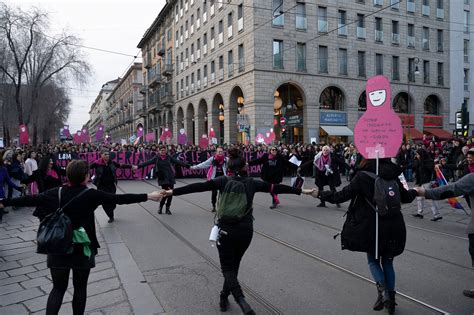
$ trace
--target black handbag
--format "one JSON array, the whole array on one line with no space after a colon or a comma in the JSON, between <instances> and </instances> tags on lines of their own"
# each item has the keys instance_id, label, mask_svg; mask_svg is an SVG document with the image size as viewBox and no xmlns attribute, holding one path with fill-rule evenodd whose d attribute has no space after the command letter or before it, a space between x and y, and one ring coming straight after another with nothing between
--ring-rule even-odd
<instances>
[{"instance_id":1,"label":"black handbag","mask_svg":"<svg viewBox=\"0 0 474 315\"><path fill-rule=\"evenodd\" d=\"M61 193L62 187L60 187L58 192L59 206L56 211L46 216L40 223L37 234L37 253L44 254L71 254L73 251L73 234L72 225L69 217L64 213L64 209L75 199L84 194L89 189L87 188L74 197L63 207L61 207Z\"/></svg>"}]
</instances>

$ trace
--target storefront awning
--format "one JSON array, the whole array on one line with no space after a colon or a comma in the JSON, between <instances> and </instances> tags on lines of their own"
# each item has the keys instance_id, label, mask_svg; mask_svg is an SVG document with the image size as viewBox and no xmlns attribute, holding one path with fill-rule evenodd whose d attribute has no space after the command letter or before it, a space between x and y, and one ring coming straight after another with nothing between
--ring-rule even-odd
<instances>
[{"instance_id":1,"label":"storefront awning","mask_svg":"<svg viewBox=\"0 0 474 315\"><path fill-rule=\"evenodd\" d=\"M424 128L424 133L429 134L427 135L432 135L440 139L449 139L453 138L453 134L443 129L437 128L429 128L425 129Z\"/></svg>"},{"instance_id":2,"label":"storefront awning","mask_svg":"<svg viewBox=\"0 0 474 315\"><path fill-rule=\"evenodd\" d=\"M403 127L403 132L406 137L412 139L422 139L423 137L423 133L413 127Z\"/></svg>"},{"instance_id":3,"label":"storefront awning","mask_svg":"<svg viewBox=\"0 0 474 315\"><path fill-rule=\"evenodd\" d=\"M328 135L335 136L353 136L353 132L346 126L321 126L321 127Z\"/></svg>"}]
</instances>

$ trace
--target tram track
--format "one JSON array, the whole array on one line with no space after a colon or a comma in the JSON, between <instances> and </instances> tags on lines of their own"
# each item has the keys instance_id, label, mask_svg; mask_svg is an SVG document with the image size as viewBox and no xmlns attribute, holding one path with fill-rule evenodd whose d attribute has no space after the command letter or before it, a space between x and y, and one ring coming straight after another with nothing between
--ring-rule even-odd
<instances>
[{"instance_id":1,"label":"tram track","mask_svg":"<svg viewBox=\"0 0 474 315\"><path fill-rule=\"evenodd\" d=\"M309 258L353 277L357 279L368 283L375 284L373 280L368 278L363 275L348 269L344 267L312 253L293 244L280 239L263 232L254 229L254 233L275 243L292 250ZM149 213L174 235L186 244L207 261L215 268L219 270L219 264L196 247L181 234L172 227L162 220L156 217L153 212L142 206L143 209ZM253 298L272 314L283 314L283 312L256 292L246 285L242 284L244 291ZM438 314L450 314L450 313L435 306L431 305L405 293L397 291L398 295L406 300L419 305L426 309ZM267 211L274 211L286 215L330 229L334 231L340 231L340 228L325 224L298 216L286 213L276 209ZM175 197L179 198L185 202L205 212L209 213L209 209L198 204L183 196ZM433 259L462 268L470 269L470 268L414 251L409 251L416 254ZM160 187L148 181L144 180L143 182L155 188L161 189ZM189 184L178 180L178 183ZM255 205L264 207L260 203ZM119 187L120 191L125 191Z\"/></svg>"}]
</instances>

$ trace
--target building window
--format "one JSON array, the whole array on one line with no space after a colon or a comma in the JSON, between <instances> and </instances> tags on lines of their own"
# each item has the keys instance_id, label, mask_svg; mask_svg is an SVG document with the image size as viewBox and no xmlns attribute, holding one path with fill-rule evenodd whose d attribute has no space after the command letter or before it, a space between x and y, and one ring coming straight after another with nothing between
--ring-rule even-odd
<instances>
[{"instance_id":1,"label":"building window","mask_svg":"<svg viewBox=\"0 0 474 315\"><path fill-rule=\"evenodd\" d=\"M415 59L413 58L409 58L408 61L408 81L411 82L415 82Z\"/></svg>"},{"instance_id":2,"label":"building window","mask_svg":"<svg viewBox=\"0 0 474 315\"><path fill-rule=\"evenodd\" d=\"M223 44L223 20L220 20L218 24L218 43L219 45Z\"/></svg>"},{"instance_id":3,"label":"building window","mask_svg":"<svg viewBox=\"0 0 474 315\"><path fill-rule=\"evenodd\" d=\"M364 14L357 14L357 22L356 35L358 39L365 39L366 37L365 19Z\"/></svg>"},{"instance_id":4,"label":"building window","mask_svg":"<svg viewBox=\"0 0 474 315\"><path fill-rule=\"evenodd\" d=\"M326 46L319 46L319 53L318 51L319 59L319 73L328 73L328 47Z\"/></svg>"},{"instance_id":5,"label":"building window","mask_svg":"<svg viewBox=\"0 0 474 315\"><path fill-rule=\"evenodd\" d=\"M211 75L211 84L215 83L215 62L213 59L211 62L210 77Z\"/></svg>"},{"instance_id":6,"label":"building window","mask_svg":"<svg viewBox=\"0 0 474 315\"><path fill-rule=\"evenodd\" d=\"M415 48L415 35L414 24L408 24L407 37L407 47L410 48Z\"/></svg>"},{"instance_id":7,"label":"building window","mask_svg":"<svg viewBox=\"0 0 474 315\"><path fill-rule=\"evenodd\" d=\"M282 53L283 47L283 41L279 40L273 40L273 68L279 69L283 69L283 57Z\"/></svg>"},{"instance_id":8,"label":"building window","mask_svg":"<svg viewBox=\"0 0 474 315\"><path fill-rule=\"evenodd\" d=\"M338 55L339 65L339 74L342 75L347 75L348 73L348 69L347 62L348 64L347 55L347 49L339 49Z\"/></svg>"},{"instance_id":9,"label":"building window","mask_svg":"<svg viewBox=\"0 0 474 315\"><path fill-rule=\"evenodd\" d=\"M415 0L407 0L407 12L410 13L415 13Z\"/></svg>"},{"instance_id":10,"label":"building window","mask_svg":"<svg viewBox=\"0 0 474 315\"><path fill-rule=\"evenodd\" d=\"M444 41L443 30L437 30L437 48L438 52L443 52L444 50Z\"/></svg>"},{"instance_id":11,"label":"building window","mask_svg":"<svg viewBox=\"0 0 474 315\"><path fill-rule=\"evenodd\" d=\"M306 71L306 44L304 43L297 43L296 51L297 59L297 71Z\"/></svg>"},{"instance_id":12,"label":"building window","mask_svg":"<svg viewBox=\"0 0 474 315\"><path fill-rule=\"evenodd\" d=\"M374 4L374 6L383 6L383 0L373 0Z\"/></svg>"},{"instance_id":13,"label":"building window","mask_svg":"<svg viewBox=\"0 0 474 315\"><path fill-rule=\"evenodd\" d=\"M464 23L463 28L465 33L469 33L470 13L469 11L465 10L464 13Z\"/></svg>"},{"instance_id":14,"label":"building window","mask_svg":"<svg viewBox=\"0 0 474 315\"><path fill-rule=\"evenodd\" d=\"M241 5L238 5L238 32L242 31L244 29L243 16L243 4L239 4Z\"/></svg>"},{"instance_id":15,"label":"building window","mask_svg":"<svg viewBox=\"0 0 474 315\"><path fill-rule=\"evenodd\" d=\"M430 62L428 60L424 60L423 63L423 76L424 80L423 80L425 84L429 84L430 82Z\"/></svg>"},{"instance_id":16,"label":"building window","mask_svg":"<svg viewBox=\"0 0 474 315\"><path fill-rule=\"evenodd\" d=\"M238 46L238 50L239 66L239 72L243 72L245 69L245 63L244 48L243 44L241 44Z\"/></svg>"},{"instance_id":17,"label":"building window","mask_svg":"<svg viewBox=\"0 0 474 315\"><path fill-rule=\"evenodd\" d=\"M224 58L222 54L220 57L219 55L219 79L220 81L224 79Z\"/></svg>"},{"instance_id":18,"label":"building window","mask_svg":"<svg viewBox=\"0 0 474 315\"><path fill-rule=\"evenodd\" d=\"M284 25L283 3L283 0L273 0L272 5L273 18L272 22L273 26L278 26L283 27Z\"/></svg>"},{"instance_id":19,"label":"building window","mask_svg":"<svg viewBox=\"0 0 474 315\"><path fill-rule=\"evenodd\" d=\"M375 17L375 41L378 42L383 42L383 29L382 18Z\"/></svg>"},{"instance_id":20,"label":"building window","mask_svg":"<svg viewBox=\"0 0 474 315\"><path fill-rule=\"evenodd\" d=\"M358 51L358 76L361 77L366 77L366 55L365 51Z\"/></svg>"},{"instance_id":21,"label":"building window","mask_svg":"<svg viewBox=\"0 0 474 315\"><path fill-rule=\"evenodd\" d=\"M347 36L348 32L347 31L347 16L346 11L340 10L338 12L339 23L338 24L338 35L343 36Z\"/></svg>"},{"instance_id":22,"label":"building window","mask_svg":"<svg viewBox=\"0 0 474 315\"><path fill-rule=\"evenodd\" d=\"M399 10L400 6L400 2L402 1L398 0L390 0L390 5L392 10Z\"/></svg>"},{"instance_id":23,"label":"building window","mask_svg":"<svg viewBox=\"0 0 474 315\"><path fill-rule=\"evenodd\" d=\"M325 7L318 6L318 32L323 33L327 33L328 31L328 27L327 8Z\"/></svg>"},{"instance_id":24,"label":"building window","mask_svg":"<svg viewBox=\"0 0 474 315\"><path fill-rule=\"evenodd\" d=\"M234 51L230 50L228 52L228 76L229 78L233 76L234 63L233 58L233 52Z\"/></svg>"},{"instance_id":25,"label":"building window","mask_svg":"<svg viewBox=\"0 0 474 315\"><path fill-rule=\"evenodd\" d=\"M425 16L429 16L430 14L430 7L429 0L422 0L422 15Z\"/></svg>"},{"instance_id":26,"label":"building window","mask_svg":"<svg viewBox=\"0 0 474 315\"><path fill-rule=\"evenodd\" d=\"M437 2L436 17L439 19L444 19L444 8L443 1L445 0L437 0Z\"/></svg>"},{"instance_id":27,"label":"building window","mask_svg":"<svg viewBox=\"0 0 474 315\"><path fill-rule=\"evenodd\" d=\"M231 11L228 15L227 24L228 26L228 38L231 38L233 35L233 16Z\"/></svg>"},{"instance_id":28,"label":"building window","mask_svg":"<svg viewBox=\"0 0 474 315\"><path fill-rule=\"evenodd\" d=\"M400 80L399 65L399 56L392 56L392 80Z\"/></svg>"},{"instance_id":29,"label":"building window","mask_svg":"<svg viewBox=\"0 0 474 315\"><path fill-rule=\"evenodd\" d=\"M376 54L376 75L383 75L383 55L381 54Z\"/></svg>"},{"instance_id":30,"label":"building window","mask_svg":"<svg viewBox=\"0 0 474 315\"><path fill-rule=\"evenodd\" d=\"M424 50L428 50L430 49L429 36L429 28L427 27L423 27L422 32L422 49Z\"/></svg>"},{"instance_id":31,"label":"building window","mask_svg":"<svg viewBox=\"0 0 474 315\"><path fill-rule=\"evenodd\" d=\"M297 2L296 5L296 29L305 30L306 30L307 26L306 21L306 10L305 3Z\"/></svg>"},{"instance_id":32,"label":"building window","mask_svg":"<svg viewBox=\"0 0 474 315\"><path fill-rule=\"evenodd\" d=\"M400 43L399 25L399 22L393 20L392 23L392 38L391 40L392 44L399 45Z\"/></svg>"},{"instance_id":33,"label":"building window","mask_svg":"<svg viewBox=\"0 0 474 315\"><path fill-rule=\"evenodd\" d=\"M469 69L464 69L464 91L469 91Z\"/></svg>"},{"instance_id":34,"label":"building window","mask_svg":"<svg viewBox=\"0 0 474 315\"><path fill-rule=\"evenodd\" d=\"M469 63L469 40L466 40L465 38L464 43L464 63Z\"/></svg>"},{"instance_id":35,"label":"building window","mask_svg":"<svg viewBox=\"0 0 474 315\"><path fill-rule=\"evenodd\" d=\"M437 67L438 85L444 85L444 64L439 62L438 61Z\"/></svg>"}]
</instances>

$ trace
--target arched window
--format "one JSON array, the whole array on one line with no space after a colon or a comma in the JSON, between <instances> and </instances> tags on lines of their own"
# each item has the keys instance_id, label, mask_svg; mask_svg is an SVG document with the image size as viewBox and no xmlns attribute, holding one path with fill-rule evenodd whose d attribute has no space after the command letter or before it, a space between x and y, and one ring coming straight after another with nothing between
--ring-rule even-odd
<instances>
[{"instance_id":1,"label":"arched window","mask_svg":"<svg viewBox=\"0 0 474 315\"><path fill-rule=\"evenodd\" d=\"M365 91L360 94L358 102L358 111L366 111L367 109L366 97L366 93Z\"/></svg>"},{"instance_id":2,"label":"arched window","mask_svg":"<svg viewBox=\"0 0 474 315\"><path fill-rule=\"evenodd\" d=\"M405 92L401 92L396 95L393 102L393 108L396 113L410 114L410 109L413 105L412 99L409 105L408 98L408 94Z\"/></svg>"},{"instance_id":3,"label":"arched window","mask_svg":"<svg viewBox=\"0 0 474 315\"><path fill-rule=\"evenodd\" d=\"M322 93L321 93L319 102L320 104L320 108L326 110L344 110L345 100L343 92L338 88L333 86L332 86L325 88Z\"/></svg>"},{"instance_id":4,"label":"arched window","mask_svg":"<svg viewBox=\"0 0 474 315\"><path fill-rule=\"evenodd\" d=\"M424 106L424 114L429 115L439 115L440 111L440 101L438 97L434 95L430 95L425 99Z\"/></svg>"}]
</instances>

